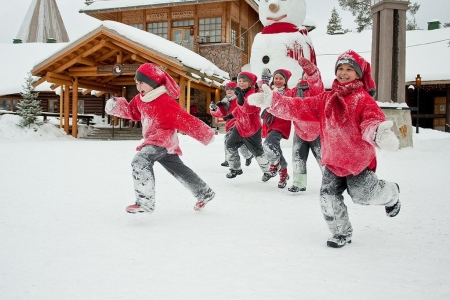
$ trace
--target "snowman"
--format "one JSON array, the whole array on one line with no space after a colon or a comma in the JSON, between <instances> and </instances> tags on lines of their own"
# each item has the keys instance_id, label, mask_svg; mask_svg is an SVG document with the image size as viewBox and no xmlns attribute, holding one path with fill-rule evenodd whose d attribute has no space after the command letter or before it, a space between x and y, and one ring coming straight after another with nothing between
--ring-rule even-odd
<instances>
[{"instance_id":1,"label":"snowman","mask_svg":"<svg viewBox=\"0 0 450 300\"><path fill-rule=\"evenodd\" d=\"M262 31L255 36L251 51L250 66L251 72L259 77L263 74L263 70L268 68L272 72L280 68L290 70L292 75L288 83L288 87L294 87L302 75L302 68L298 65L297 61L299 57L304 57L316 64L316 58L312 42L303 23L306 17L306 5L305 0L259 0L259 18L264 27Z\"/></svg>"}]
</instances>

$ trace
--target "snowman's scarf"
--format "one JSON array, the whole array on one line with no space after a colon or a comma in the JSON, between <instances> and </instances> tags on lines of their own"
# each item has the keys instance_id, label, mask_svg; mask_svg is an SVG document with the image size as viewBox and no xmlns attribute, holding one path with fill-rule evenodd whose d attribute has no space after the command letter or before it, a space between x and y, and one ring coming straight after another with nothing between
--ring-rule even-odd
<instances>
[{"instance_id":1,"label":"snowman's scarf","mask_svg":"<svg viewBox=\"0 0 450 300\"><path fill-rule=\"evenodd\" d=\"M362 87L364 87L363 83L359 80L355 80L347 84L341 84L335 79L332 85L332 89L330 95L327 100L325 104L325 116L330 117L333 111L337 109L337 117L341 123L345 123L348 118L348 109L347 104L345 101L345 97L351 94L355 93Z\"/></svg>"},{"instance_id":2,"label":"snowman's scarf","mask_svg":"<svg viewBox=\"0 0 450 300\"><path fill-rule=\"evenodd\" d=\"M261 32L263 34L270 34L287 33L300 32L302 35L307 36L308 32L306 28L299 29L297 26L291 23L283 22L277 22L270 25L264 27ZM315 64L316 66L317 64L315 51L312 45L311 45L307 42L308 45L310 49L310 56L309 60ZM303 51L304 50L300 49L301 53L301 56L303 56ZM293 58L295 57L290 56Z\"/></svg>"}]
</instances>

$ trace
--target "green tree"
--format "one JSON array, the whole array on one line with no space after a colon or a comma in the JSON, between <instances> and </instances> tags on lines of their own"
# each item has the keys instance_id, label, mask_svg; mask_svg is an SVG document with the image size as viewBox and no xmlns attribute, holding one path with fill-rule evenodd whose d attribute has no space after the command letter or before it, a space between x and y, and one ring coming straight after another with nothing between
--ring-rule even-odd
<instances>
[{"instance_id":1,"label":"green tree","mask_svg":"<svg viewBox=\"0 0 450 300\"><path fill-rule=\"evenodd\" d=\"M338 0L340 7L344 10L351 11L352 15L356 17L355 21L357 25L357 32L360 32L367 28L370 28L372 24L371 0ZM411 7L420 6L416 3L411 4L407 5L409 10ZM416 8L418 9L414 12L414 16L419 8L419 7ZM415 17L414 20L415 23Z\"/></svg>"},{"instance_id":2,"label":"green tree","mask_svg":"<svg viewBox=\"0 0 450 300\"><path fill-rule=\"evenodd\" d=\"M420 30L416 22L415 16L420 7L420 4L416 3L409 3L408 7L408 11L412 17L412 18L407 20L407 23L406 30Z\"/></svg>"},{"instance_id":3,"label":"green tree","mask_svg":"<svg viewBox=\"0 0 450 300\"><path fill-rule=\"evenodd\" d=\"M23 118L17 126L23 127L27 127L29 128L33 125L39 126L43 124L43 122L39 121L37 117L42 113L40 106L40 101L36 100L38 96L38 93L33 93L34 88L32 84L33 84L33 78L29 72L25 84L22 86L24 91L20 93L23 98L18 104L17 114Z\"/></svg>"},{"instance_id":4,"label":"green tree","mask_svg":"<svg viewBox=\"0 0 450 300\"><path fill-rule=\"evenodd\" d=\"M342 20L337 11L336 8L333 8L332 10L331 17L328 22L327 29L327 34L332 35L338 32L340 33L343 32L342 24Z\"/></svg>"}]
</instances>

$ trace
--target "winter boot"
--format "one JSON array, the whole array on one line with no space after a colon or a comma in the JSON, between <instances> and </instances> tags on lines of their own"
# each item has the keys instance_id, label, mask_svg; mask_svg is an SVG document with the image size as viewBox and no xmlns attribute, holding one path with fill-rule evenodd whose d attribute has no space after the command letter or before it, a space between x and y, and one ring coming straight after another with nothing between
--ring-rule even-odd
<instances>
[{"instance_id":1,"label":"winter boot","mask_svg":"<svg viewBox=\"0 0 450 300\"><path fill-rule=\"evenodd\" d=\"M195 212L196 211L200 211L203 210L203 209L208 202L212 200L215 196L215 192L210 189L209 189L207 193L200 199L197 201L194 207Z\"/></svg>"},{"instance_id":2,"label":"winter boot","mask_svg":"<svg viewBox=\"0 0 450 300\"><path fill-rule=\"evenodd\" d=\"M153 211L154 210L147 207L144 205L139 206L138 204L134 204L126 207L126 211L129 213L134 213L132 214L139 213L152 213Z\"/></svg>"},{"instance_id":3,"label":"winter boot","mask_svg":"<svg viewBox=\"0 0 450 300\"><path fill-rule=\"evenodd\" d=\"M229 165L228 161L223 161L225 162L221 163L221 166L228 167Z\"/></svg>"},{"instance_id":4,"label":"winter boot","mask_svg":"<svg viewBox=\"0 0 450 300\"><path fill-rule=\"evenodd\" d=\"M306 191L306 190L305 186L304 188L300 188L294 185L290 187L289 186L288 191L293 193L297 193L301 191Z\"/></svg>"},{"instance_id":5,"label":"winter boot","mask_svg":"<svg viewBox=\"0 0 450 300\"><path fill-rule=\"evenodd\" d=\"M269 167L268 173L271 173L273 178L275 176L276 176L278 172L280 169L280 164L278 163L276 164L271 164Z\"/></svg>"},{"instance_id":6,"label":"winter boot","mask_svg":"<svg viewBox=\"0 0 450 300\"><path fill-rule=\"evenodd\" d=\"M239 175L243 174L243 171L241 169L237 170L230 169L230 171L227 175L226 173L226 177L230 179L233 178L234 178Z\"/></svg>"},{"instance_id":7,"label":"winter boot","mask_svg":"<svg viewBox=\"0 0 450 300\"><path fill-rule=\"evenodd\" d=\"M247 166L249 166L250 165L252 161L253 156L253 154L250 158L246 159L245 164Z\"/></svg>"},{"instance_id":8,"label":"winter boot","mask_svg":"<svg viewBox=\"0 0 450 300\"><path fill-rule=\"evenodd\" d=\"M351 242L351 236L334 235L334 236L328 239L327 244L328 247L337 248L341 248L347 244L350 244Z\"/></svg>"},{"instance_id":9,"label":"winter boot","mask_svg":"<svg viewBox=\"0 0 450 300\"><path fill-rule=\"evenodd\" d=\"M289 178L289 176L287 172L287 168L283 168L279 173L280 179L278 184L278 188L285 188L286 184L287 186L287 181Z\"/></svg>"},{"instance_id":10,"label":"winter boot","mask_svg":"<svg viewBox=\"0 0 450 300\"><path fill-rule=\"evenodd\" d=\"M264 173L262 177L262 181L265 182L272 178L273 177L277 175L275 174L274 176L273 173L269 173L267 172L265 173Z\"/></svg>"},{"instance_id":11,"label":"winter boot","mask_svg":"<svg viewBox=\"0 0 450 300\"><path fill-rule=\"evenodd\" d=\"M398 201L392 206L385 206L386 215L389 217L393 217L397 216L400 210L401 206L400 200L396 200ZM399 192L400 194L400 190L398 184L396 184Z\"/></svg>"}]
</instances>

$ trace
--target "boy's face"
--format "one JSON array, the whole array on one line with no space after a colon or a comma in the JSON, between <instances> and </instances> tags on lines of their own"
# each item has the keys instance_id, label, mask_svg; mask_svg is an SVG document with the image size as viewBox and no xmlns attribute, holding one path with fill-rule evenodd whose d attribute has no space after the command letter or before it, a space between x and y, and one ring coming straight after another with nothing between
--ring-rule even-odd
<instances>
[{"instance_id":1,"label":"boy's face","mask_svg":"<svg viewBox=\"0 0 450 300\"><path fill-rule=\"evenodd\" d=\"M143 81L135 80L137 89L141 96L145 96L148 92L152 91L153 89L151 86L144 82Z\"/></svg>"},{"instance_id":2,"label":"boy's face","mask_svg":"<svg viewBox=\"0 0 450 300\"><path fill-rule=\"evenodd\" d=\"M226 87L226 95L230 97L233 95L234 95L234 90L235 92L234 88L228 87Z\"/></svg>"},{"instance_id":3,"label":"boy's face","mask_svg":"<svg viewBox=\"0 0 450 300\"><path fill-rule=\"evenodd\" d=\"M342 64L338 66L336 73L336 78L339 83L348 83L353 81L357 79L359 79L359 77L354 68L349 64Z\"/></svg>"},{"instance_id":4,"label":"boy's face","mask_svg":"<svg viewBox=\"0 0 450 300\"><path fill-rule=\"evenodd\" d=\"M285 86L286 82L284 77L280 74L276 74L273 79L273 83L276 88L281 88Z\"/></svg>"},{"instance_id":5,"label":"boy's face","mask_svg":"<svg viewBox=\"0 0 450 300\"><path fill-rule=\"evenodd\" d=\"M250 83L245 79L244 78L240 78L238 81L238 85L241 89L245 89L250 87Z\"/></svg>"}]
</instances>

